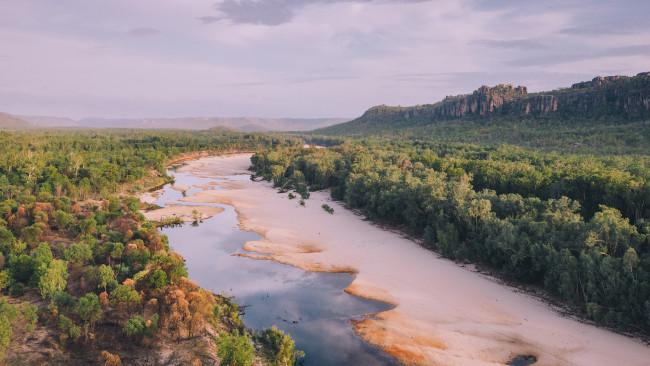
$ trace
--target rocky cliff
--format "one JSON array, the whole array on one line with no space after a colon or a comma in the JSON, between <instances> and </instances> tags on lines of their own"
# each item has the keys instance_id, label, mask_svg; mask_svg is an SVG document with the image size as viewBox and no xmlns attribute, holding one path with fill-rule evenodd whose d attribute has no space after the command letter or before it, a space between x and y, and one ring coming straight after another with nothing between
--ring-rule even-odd
<instances>
[{"instance_id":1,"label":"rocky cliff","mask_svg":"<svg viewBox=\"0 0 650 366\"><path fill-rule=\"evenodd\" d=\"M549 118L602 119L626 121L650 119L650 72L644 72L633 77L619 76L597 77L592 80L575 84L567 88L547 92L529 93L526 87L501 84L493 87L483 86L470 94L454 96L449 96L438 103L408 107L394 107L382 105L371 108L359 118L348 123L327 128L322 131L345 129L359 125L367 126L374 123L384 124L389 123L394 127L429 124L442 121L467 119L476 120L484 120L510 118Z\"/></svg>"}]
</instances>

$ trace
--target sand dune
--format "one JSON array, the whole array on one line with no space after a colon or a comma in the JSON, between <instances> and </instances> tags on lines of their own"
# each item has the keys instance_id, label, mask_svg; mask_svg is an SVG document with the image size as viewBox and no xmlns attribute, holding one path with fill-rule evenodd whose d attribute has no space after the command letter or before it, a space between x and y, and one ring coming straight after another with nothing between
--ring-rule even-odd
<instances>
[{"instance_id":1,"label":"sand dune","mask_svg":"<svg viewBox=\"0 0 650 366\"><path fill-rule=\"evenodd\" d=\"M383 348L406 364L421 365L503 365L516 355L531 354L538 357L538 365L649 365L650 348L636 340L561 316L544 303L485 276L441 258L399 234L381 229L329 199L328 193L314 192L304 208L285 194L278 194L267 182L233 181L218 190L206 190L184 199L193 202L225 203L235 206L242 227L259 233L264 239L246 244L247 249L256 251L255 258L274 260L314 271L343 271L356 273L356 278L346 291L357 295L387 301L397 306L393 309L354 323L355 329L366 340ZM201 176L222 176L235 173L244 173L249 164L249 154L198 159L181 168ZM334 215L327 214L320 206L325 202L335 209Z\"/></svg>"}]
</instances>

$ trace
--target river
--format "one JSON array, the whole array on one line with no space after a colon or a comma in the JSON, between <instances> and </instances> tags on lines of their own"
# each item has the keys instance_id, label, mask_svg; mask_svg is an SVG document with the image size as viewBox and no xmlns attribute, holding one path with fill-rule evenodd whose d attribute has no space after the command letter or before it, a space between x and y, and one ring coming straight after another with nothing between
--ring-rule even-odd
<instances>
[{"instance_id":1,"label":"river","mask_svg":"<svg viewBox=\"0 0 650 366\"><path fill-rule=\"evenodd\" d=\"M221 213L195 226L188 224L178 227L162 229L173 249L185 258L190 278L201 286L216 293L232 297L245 311L243 318L246 326L258 330L275 325L295 338L297 348L305 352L303 363L307 366L336 365L398 365L396 361L377 348L366 343L354 333L350 320L363 318L367 314L387 310L390 305L349 295L343 291L353 280L353 276L348 274L306 272L298 268L269 261L256 260L233 255L246 252L241 248L245 242L261 238L256 233L239 230L235 209L230 205L212 204L225 210ZM192 204L178 201L185 195L191 195L203 189L198 187L213 184L212 189L224 189L213 185L221 180L233 181L250 179L249 175L233 175L220 178L201 178L190 173L170 170L169 174L175 176L175 185L191 187L184 194L168 185L163 188L156 204L162 206L173 204Z\"/></svg>"}]
</instances>

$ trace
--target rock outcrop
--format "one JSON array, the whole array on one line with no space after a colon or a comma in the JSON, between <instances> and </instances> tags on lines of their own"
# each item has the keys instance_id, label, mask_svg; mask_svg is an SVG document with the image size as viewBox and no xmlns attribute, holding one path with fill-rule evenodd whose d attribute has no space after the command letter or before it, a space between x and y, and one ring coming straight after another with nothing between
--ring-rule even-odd
<instances>
[{"instance_id":1,"label":"rock outcrop","mask_svg":"<svg viewBox=\"0 0 650 366\"><path fill-rule=\"evenodd\" d=\"M438 103L408 107L395 107L383 105L372 107L359 118L348 123L327 128L322 131L339 129L340 125L349 127L355 124L368 125L374 123L389 123L394 127L429 124L441 121L468 119L472 120L549 118L574 119L604 119L620 121L628 121L650 119L650 72L643 72L633 77L619 76L597 77L590 81L577 83L567 88L547 92L529 93L526 87L501 84L493 87L483 86L470 94L454 96L449 96Z\"/></svg>"}]
</instances>

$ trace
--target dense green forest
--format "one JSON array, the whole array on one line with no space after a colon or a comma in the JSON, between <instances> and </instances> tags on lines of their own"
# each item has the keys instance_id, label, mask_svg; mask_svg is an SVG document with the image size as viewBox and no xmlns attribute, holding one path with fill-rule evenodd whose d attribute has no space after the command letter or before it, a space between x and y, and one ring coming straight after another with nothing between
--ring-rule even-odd
<instances>
[{"instance_id":1,"label":"dense green forest","mask_svg":"<svg viewBox=\"0 0 650 366\"><path fill-rule=\"evenodd\" d=\"M252 150L279 144L292 145L296 140L253 134L239 134L216 131L200 133L190 132L115 130L86 131L0 132L0 258L0 362L11 364L61 363L146 364L158 359L153 353L164 344L172 345L172 356L182 364L213 362L215 357L241 365L250 365L256 359L270 365L291 365L294 359L293 340L275 328L252 334L241 323L238 306L227 298L205 291L189 280L183 258L170 250L166 237L159 234L154 224L145 221L139 210L140 202L128 192L137 192L170 180L165 175L165 166L181 153L200 151L220 152Z\"/></svg>"},{"instance_id":2,"label":"dense green forest","mask_svg":"<svg viewBox=\"0 0 650 366\"><path fill-rule=\"evenodd\" d=\"M447 121L420 126L406 126L402 128L397 124L390 122L390 128L383 124L373 124L365 127L357 126L352 132L341 124L342 134L357 137L376 135L401 139L410 139L427 136L440 142L473 144L497 146L503 143L542 150L584 154L647 154L650 150L650 121L641 121L618 123L610 121L590 121L578 118L564 120L540 119L504 119L489 121L466 120L462 121ZM318 141L328 141L328 138L340 139L339 130L335 126L326 131L317 131L315 135L307 135L304 137ZM327 131L329 135L322 135Z\"/></svg>"},{"instance_id":3,"label":"dense green forest","mask_svg":"<svg viewBox=\"0 0 650 366\"><path fill-rule=\"evenodd\" d=\"M643 155L609 155L594 149L595 155L550 152L500 144L492 146L441 141L437 138L369 138L353 140L325 149L287 147L268 149L255 155L252 160L256 173L286 190L293 189L307 198L309 190L331 189L332 196L380 223L396 226L423 240L424 245L451 259L479 263L514 281L541 287L554 297L599 323L639 333L650 334L650 157Z\"/></svg>"}]
</instances>

